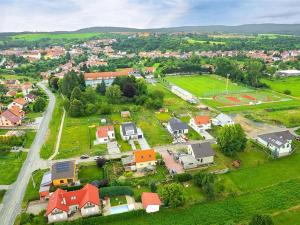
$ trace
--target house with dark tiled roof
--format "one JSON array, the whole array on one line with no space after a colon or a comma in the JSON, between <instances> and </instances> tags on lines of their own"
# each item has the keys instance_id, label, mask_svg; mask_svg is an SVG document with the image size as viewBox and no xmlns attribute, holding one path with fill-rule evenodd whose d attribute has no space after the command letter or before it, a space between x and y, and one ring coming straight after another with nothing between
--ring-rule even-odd
<instances>
[{"instance_id":1,"label":"house with dark tiled roof","mask_svg":"<svg viewBox=\"0 0 300 225\"><path fill-rule=\"evenodd\" d=\"M208 142L205 142L201 143L188 145L188 154L189 154L195 158L198 162L198 165L201 165L210 164L214 162L214 159L215 153L211 146L212 145Z\"/></svg>"},{"instance_id":2,"label":"house with dark tiled roof","mask_svg":"<svg viewBox=\"0 0 300 225\"><path fill-rule=\"evenodd\" d=\"M188 125L185 123L176 118L171 118L168 123L167 126L168 131L172 134L174 135L187 134L189 130L188 129Z\"/></svg>"},{"instance_id":3,"label":"house with dark tiled roof","mask_svg":"<svg viewBox=\"0 0 300 225\"><path fill-rule=\"evenodd\" d=\"M143 134L141 129L136 126L135 123L131 122L129 122L121 124L120 129L121 138L124 140L133 140L141 138L143 138Z\"/></svg>"},{"instance_id":4,"label":"house with dark tiled roof","mask_svg":"<svg viewBox=\"0 0 300 225\"><path fill-rule=\"evenodd\" d=\"M99 189L91 184L86 184L82 189L74 191L66 191L61 189L57 189L49 198L48 206L47 207L46 214L49 223L68 220L69 216L79 211L81 216L85 217L98 214L100 213L100 204L101 204L99 196Z\"/></svg>"}]
</instances>

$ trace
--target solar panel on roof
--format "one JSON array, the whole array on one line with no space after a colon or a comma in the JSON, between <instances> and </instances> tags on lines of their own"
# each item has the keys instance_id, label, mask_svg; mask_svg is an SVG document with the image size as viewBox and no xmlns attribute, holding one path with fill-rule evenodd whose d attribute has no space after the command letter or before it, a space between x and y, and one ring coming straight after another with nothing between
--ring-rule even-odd
<instances>
[{"instance_id":1,"label":"solar panel on roof","mask_svg":"<svg viewBox=\"0 0 300 225\"><path fill-rule=\"evenodd\" d=\"M68 162L60 162L62 163L57 163L55 166L55 168L58 173L61 172L65 171L70 169L70 163Z\"/></svg>"}]
</instances>

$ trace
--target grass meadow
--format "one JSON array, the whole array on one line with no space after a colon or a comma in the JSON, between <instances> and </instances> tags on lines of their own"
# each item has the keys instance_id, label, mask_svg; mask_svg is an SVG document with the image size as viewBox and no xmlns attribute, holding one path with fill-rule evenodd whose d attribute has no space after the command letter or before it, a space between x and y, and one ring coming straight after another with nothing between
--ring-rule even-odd
<instances>
[{"instance_id":1,"label":"grass meadow","mask_svg":"<svg viewBox=\"0 0 300 225\"><path fill-rule=\"evenodd\" d=\"M274 80L266 79L262 80L262 82L268 85L272 90L283 93L286 89L287 90L291 91L291 95L293 96L300 97L300 76L295 76L297 77L291 77L279 79L272 79Z\"/></svg>"}]
</instances>

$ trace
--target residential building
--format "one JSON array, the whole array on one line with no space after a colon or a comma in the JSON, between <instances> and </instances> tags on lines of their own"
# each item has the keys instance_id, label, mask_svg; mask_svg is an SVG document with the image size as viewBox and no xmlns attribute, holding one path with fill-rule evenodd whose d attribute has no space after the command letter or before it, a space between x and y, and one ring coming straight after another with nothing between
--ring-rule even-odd
<instances>
[{"instance_id":1,"label":"residential building","mask_svg":"<svg viewBox=\"0 0 300 225\"><path fill-rule=\"evenodd\" d=\"M223 127L227 125L233 125L234 123L234 122L231 118L231 117L225 114L222 113L220 114L216 117L212 119L212 124L216 126L221 126Z\"/></svg>"},{"instance_id":2,"label":"residential building","mask_svg":"<svg viewBox=\"0 0 300 225\"><path fill-rule=\"evenodd\" d=\"M215 153L211 146L212 145L208 142L202 142L204 143L194 144L188 145L188 154L192 155L198 162L200 166L201 165L210 164L214 162L214 159Z\"/></svg>"},{"instance_id":3,"label":"residential building","mask_svg":"<svg viewBox=\"0 0 300 225\"><path fill-rule=\"evenodd\" d=\"M22 119L25 117L25 113L22 109L17 106L11 106L8 110L12 113L18 117Z\"/></svg>"},{"instance_id":4,"label":"residential building","mask_svg":"<svg viewBox=\"0 0 300 225\"><path fill-rule=\"evenodd\" d=\"M197 168L199 164L197 160L191 155L187 154L181 154L180 156L179 154L178 160L181 164L185 170L190 169Z\"/></svg>"},{"instance_id":5,"label":"residential building","mask_svg":"<svg viewBox=\"0 0 300 225\"><path fill-rule=\"evenodd\" d=\"M141 129L137 127L136 127L135 123L131 122L126 122L128 123L124 123L120 126L120 130L121 138L124 140L133 140L141 138L143 138L143 134Z\"/></svg>"},{"instance_id":6,"label":"residential building","mask_svg":"<svg viewBox=\"0 0 300 225\"><path fill-rule=\"evenodd\" d=\"M21 109L23 109L27 106L28 102L24 99L26 98L16 98L18 99L14 99L14 101L9 104L8 107L9 108L11 108L13 106L17 106Z\"/></svg>"},{"instance_id":7,"label":"residential building","mask_svg":"<svg viewBox=\"0 0 300 225\"><path fill-rule=\"evenodd\" d=\"M30 93L31 94L28 94L24 97L27 102L30 103L34 102L36 100L36 96L35 95Z\"/></svg>"},{"instance_id":8,"label":"residential building","mask_svg":"<svg viewBox=\"0 0 300 225\"><path fill-rule=\"evenodd\" d=\"M285 130L285 131L269 133L260 135L257 136L256 140L261 144L271 150L273 156L278 157L280 157L288 155L292 153L292 142L295 138L295 136L291 134L288 130Z\"/></svg>"},{"instance_id":9,"label":"residential building","mask_svg":"<svg viewBox=\"0 0 300 225\"><path fill-rule=\"evenodd\" d=\"M50 187L52 183L51 173L50 171L45 173L44 173L40 186L39 192L40 198L40 200L44 200L49 198L50 194Z\"/></svg>"},{"instance_id":10,"label":"residential building","mask_svg":"<svg viewBox=\"0 0 300 225\"><path fill-rule=\"evenodd\" d=\"M172 134L174 135L187 134L188 132L188 125L186 123L182 122L179 119L175 118L171 118L168 123L167 126L168 131Z\"/></svg>"},{"instance_id":11,"label":"residential building","mask_svg":"<svg viewBox=\"0 0 300 225\"><path fill-rule=\"evenodd\" d=\"M197 131L201 131L211 129L211 120L209 116L196 116L190 119L190 126Z\"/></svg>"},{"instance_id":12,"label":"residential building","mask_svg":"<svg viewBox=\"0 0 300 225\"><path fill-rule=\"evenodd\" d=\"M97 140L97 144L98 143L100 144L110 142L108 141L113 140L115 139L115 135L114 128L112 125L106 125L108 126L103 126L97 127L96 136Z\"/></svg>"},{"instance_id":13,"label":"residential building","mask_svg":"<svg viewBox=\"0 0 300 225\"><path fill-rule=\"evenodd\" d=\"M100 214L100 206L99 189L91 184L86 184L82 189L75 191L66 191L61 189L57 189L50 197L46 212L49 224L50 223L67 220L69 216L79 211L83 217Z\"/></svg>"},{"instance_id":14,"label":"residential building","mask_svg":"<svg viewBox=\"0 0 300 225\"><path fill-rule=\"evenodd\" d=\"M128 155L130 156L121 159L123 165L125 169L125 171L131 171L142 170L146 168L150 170L153 170L157 163L156 156L154 149L150 149L146 150L138 150L134 151L133 155Z\"/></svg>"},{"instance_id":15,"label":"residential building","mask_svg":"<svg viewBox=\"0 0 300 225\"><path fill-rule=\"evenodd\" d=\"M159 211L160 207L162 204L161 200L160 199L158 194L156 193L147 192L143 192L141 196L141 199L144 210L145 209L147 213L151 213Z\"/></svg>"},{"instance_id":16,"label":"residential building","mask_svg":"<svg viewBox=\"0 0 300 225\"><path fill-rule=\"evenodd\" d=\"M19 117L15 115L15 114L8 110L3 111L0 115L0 127L10 127L17 126L21 125L22 121L23 120Z\"/></svg>"},{"instance_id":17,"label":"residential building","mask_svg":"<svg viewBox=\"0 0 300 225\"><path fill-rule=\"evenodd\" d=\"M77 181L76 176L76 166L75 161L65 161L61 162L57 162L52 165L51 172L52 182L54 186L63 186L72 185Z\"/></svg>"}]
</instances>

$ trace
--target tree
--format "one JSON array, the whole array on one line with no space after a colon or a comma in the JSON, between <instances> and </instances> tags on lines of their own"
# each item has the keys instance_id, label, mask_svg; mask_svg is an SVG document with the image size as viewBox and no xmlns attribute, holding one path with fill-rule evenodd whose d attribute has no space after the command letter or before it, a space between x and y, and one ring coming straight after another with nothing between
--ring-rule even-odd
<instances>
[{"instance_id":1,"label":"tree","mask_svg":"<svg viewBox=\"0 0 300 225\"><path fill-rule=\"evenodd\" d=\"M8 90L4 84L0 84L0 95L4 95Z\"/></svg>"},{"instance_id":2,"label":"tree","mask_svg":"<svg viewBox=\"0 0 300 225\"><path fill-rule=\"evenodd\" d=\"M87 103L85 109L85 115L90 115L94 114L97 110L95 105L91 103Z\"/></svg>"},{"instance_id":3,"label":"tree","mask_svg":"<svg viewBox=\"0 0 300 225\"><path fill-rule=\"evenodd\" d=\"M105 94L107 98L110 103L115 103L119 102L122 95L122 93L119 86L117 85L113 85L109 87L108 87Z\"/></svg>"},{"instance_id":4,"label":"tree","mask_svg":"<svg viewBox=\"0 0 300 225\"><path fill-rule=\"evenodd\" d=\"M69 98L70 98L72 92L74 88L78 86L78 80L77 76L75 72L69 72L71 73L67 73L62 80L61 88L61 92Z\"/></svg>"},{"instance_id":5,"label":"tree","mask_svg":"<svg viewBox=\"0 0 300 225\"><path fill-rule=\"evenodd\" d=\"M36 112L40 112L44 111L44 110L46 106L46 102L43 98L39 97L38 97L34 103L33 106L33 111Z\"/></svg>"},{"instance_id":6,"label":"tree","mask_svg":"<svg viewBox=\"0 0 300 225\"><path fill-rule=\"evenodd\" d=\"M83 115L84 115L84 106L82 102L82 101L75 99L73 100L72 100L70 104L69 111L70 116L75 117L79 117Z\"/></svg>"},{"instance_id":7,"label":"tree","mask_svg":"<svg viewBox=\"0 0 300 225\"><path fill-rule=\"evenodd\" d=\"M81 91L83 91L87 88L86 87L85 81L83 73L80 73L78 79L79 86Z\"/></svg>"},{"instance_id":8,"label":"tree","mask_svg":"<svg viewBox=\"0 0 300 225\"><path fill-rule=\"evenodd\" d=\"M97 84L97 92L102 95L105 95L106 89L106 85L104 79L102 79L102 81L100 85L98 86Z\"/></svg>"},{"instance_id":9,"label":"tree","mask_svg":"<svg viewBox=\"0 0 300 225\"><path fill-rule=\"evenodd\" d=\"M82 100L82 93L79 87L75 87L72 92L70 98L71 101L76 100L74 99L81 100Z\"/></svg>"},{"instance_id":10,"label":"tree","mask_svg":"<svg viewBox=\"0 0 300 225\"><path fill-rule=\"evenodd\" d=\"M177 183L173 183L165 185L159 189L159 194L162 198L165 204L165 205L169 206L173 208L183 205L185 201L182 184L181 185Z\"/></svg>"},{"instance_id":11,"label":"tree","mask_svg":"<svg viewBox=\"0 0 300 225\"><path fill-rule=\"evenodd\" d=\"M102 157L99 157L96 161L97 167L101 168L105 165L106 161L106 159Z\"/></svg>"},{"instance_id":12,"label":"tree","mask_svg":"<svg viewBox=\"0 0 300 225\"><path fill-rule=\"evenodd\" d=\"M51 77L49 81L50 85L50 87L55 88L53 89L58 90L59 89L59 85L58 84L59 78L57 77Z\"/></svg>"},{"instance_id":13,"label":"tree","mask_svg":"<svg viewBox=\"0 0 300 225\"><path fill-rule=\"evenodd\" d=\"M124 85L122 89L123 95L129 98L131 98L135 96L137 92L135 85L132 83L129 82L125 84Z\"/></svg>"},{"instance_id":14,"label":"tree","mask_svg":"<svg viewBox=\"0 0 300 225\"><path fill-rule=\"evenodd\" d=\"M275 223L271 220L273 219L268 215L254 215L251 220L249 224L250 225L272 225Z\"/></svg>"},{"instance_id":15,"label":"tree","mask_svg":"<svg viewBox=\"0 0 300 225\"><path fill-rule=\"evenodd\" d=\"M222 152L227 156L233 156L238 152L244 151L245 147L246 147L247 139L244 131L240 125L239 124L235 124L233 125L225 126L220 129L217 135L217 142Z\"/></svg>"},{"instance_id":16,"label":"tree","mask_svg":"<svg viewBox=\"0 0 300 225\"><path fill-rule=\"evenodd\" d=\"M202 189L204 193L209 199L213 199L215 196L215 175L210 173L200 172L194 175L194 183Z\"/></svg>"}]
</instances>

